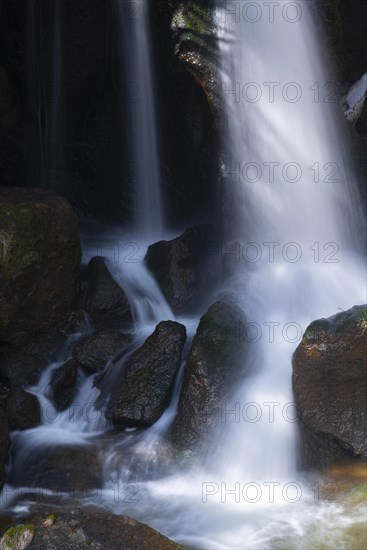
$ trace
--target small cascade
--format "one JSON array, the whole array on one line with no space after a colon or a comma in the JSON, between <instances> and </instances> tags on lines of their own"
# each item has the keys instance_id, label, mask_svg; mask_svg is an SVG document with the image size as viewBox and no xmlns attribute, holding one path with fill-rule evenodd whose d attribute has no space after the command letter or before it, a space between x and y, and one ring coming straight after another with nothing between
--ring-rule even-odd
<instances>
[{"instance_id":1,"label":"small cascade","mask_svg":"<svg viewBox=\"0 0 367 550\"><path fill-rule=\"evenodd\" d=\"M348 150L341 138L338 108L319 94L330 92L316 29L306 0L274 3L272 12L268 1L216 1L223 111L223 165L227 204L230 251L238 259L225 269L226 279L221 290L224 298L230 296L246 315L249 355L243 358L244 376L227 399L214 435L210 453L198 457L193 467L184 465L169 444L169 432L177 412L187 357L199 320L176 317L143 260L149 243L168 236L165 228L156 115L148 0L114 0L121 85L129 85L130 104L123 106L137 178L132 233L108 230L103 237L111 253L104 254L109 273L125 292L133 313L134 327L121 327L122 332L131 332L131 342L116 353L98 374L89 376L79 368L74 401L65 411L58 412L50 384L55 370L72 359L74 345L97 331L89 322L71 335L53 362L45 370L36 386L24 389L37 396L43 413L40 427L12 433L10 484L5 486L2 509L23 512L33 507L38 486L42 487L42 455L61 449L93 450L103 475L87 494L60 495L59 505L95 506L143 521L185 546L195 548L264 550L286 548L339 548L340 537L361 521L362 509L345 504L316 499L315 482L297 469L297 420L292 391L291 358L310 321L365 302L365 261L359 234L365 223L360 216L354 174L349 165ZM115 430L105 416L108 400L125 375L125 365L161 321L178 321L186 326L188 337L169 403L158 421L148 428L132 427ZM33 119L37 122L37 146L40 156L39 178L43 185L54 177L59 152L61 71L60 20L61 0L52 1L54 24L52 70L44 64L42 29L43 1L28 0L30 94ZM127 256L117 260L113 243L126 242ZM53 497L56 491L46 488L41 496Z\"/></svg>"}]
</instances>

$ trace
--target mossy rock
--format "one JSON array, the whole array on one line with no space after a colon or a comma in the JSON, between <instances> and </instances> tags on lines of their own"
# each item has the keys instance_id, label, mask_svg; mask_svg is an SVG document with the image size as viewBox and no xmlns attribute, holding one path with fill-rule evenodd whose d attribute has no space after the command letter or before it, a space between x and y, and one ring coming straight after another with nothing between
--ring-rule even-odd
<instances>
[{"instance_id":1,"label":"mossy rock","mask_svg":"<svg viewBox=\"0 0 367 550\"><path fill-rule=\"evenodd\" d=\"M202 317L188 357L178 408L178 413L172 428L172 440L178 452L178 456L184 459L193 457L203 448L207 448L210 437L210 433L217 425L223 403L236 385L246 375L249 366L247 361L248 347L248 340L242 336L246 321L244 312L235 305L223 302L217 302L209 308L206 314Z\"/></svg>"},{"instance_id":2,"label":"mossy rock","mask_svg":"<svg viewBox=\"0 0 367 550\"><path fill-rule=\"evenodd\" d=\"M27 524L23 525L19 525L8 529L3 536L0 541L0 550L24 550L29 547L33 539L35 532L35 528L33 524Z\"/></svg>"},{"instance_id":3,"label":"mossy rock","mask_svg":"<svg viewBox=\"0 0 367 550\"><path fill-rule=\"evenodd\" d=\"M44 516L38 514L30 517L29 521L35 524L36 528L35 536L30 548L49 550L57 548L98 550L107 549L154 550L178 550L183 547L170 540L154 529L133 519L128 517L90 510L74 510L70 511L60 511L57 515L57 520L50 526Z\"/></svg>"},{"instance_id":4,"label":"mossy rock","mask_svg":"<svg viewBox=\"0 0 367 550\"><path fill-rule=\"evenodd\" d=\"M78 232L78 220L68 203L63 199L52 192L40 189L1 187L0 192L0 329L2 336L2 341L26 350L28 342L38 343L45 339L51 331L57 332L65 325L77 299L79 269L81 254Z\"/></svg>"},{"instance_id":5,"label":"mossy rock","mask_svg":"<svg viewBox=\"0 0 367 550\"><path fill-rule=\"evenodd\" d=\"M354 505L363 504L367 504L367 484L365 483L361 483L356 486L348 493L347 497L347 501L352 503Z\"/></svg>"},{"instance_id":6,"label":"mossy rock","mask_svg":"<svg viewBox=\"0 0 367 550\"><path fill-rule=\"evenodd\" d=\"M201 6L192 0L181 4L177 10L176 10L172 19L172 27L174 31L180 32L181 40L188 40L213 53L213 46L208 38L216 37L216 27L215 23L214 10L208 7Z\"/></svg>"},{"instance_id":7,"label":"mossy rock","mask_svg":"<svg viewBox=\"0 0 367 550\"><path fill-rule=\"evenodd\" d=\"M193 0L178 3L172 18L171 27L176 43L175 52L178 57L202 88L215 117L217 120L218 110L220 103L218 95L218 73L217 68L218 64L217 51L217 27L215 6L205 6Z\"/></svg>"}]
</instances>

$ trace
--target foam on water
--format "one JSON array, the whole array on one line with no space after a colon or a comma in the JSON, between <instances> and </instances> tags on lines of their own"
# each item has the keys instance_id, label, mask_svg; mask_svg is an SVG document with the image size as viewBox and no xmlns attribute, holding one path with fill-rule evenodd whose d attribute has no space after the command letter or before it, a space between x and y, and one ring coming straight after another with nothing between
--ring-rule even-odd
<instances>
[{"instance_id":1,"label":"foam on water","mask_svg":"<svg viewBox=\"0 0 367 550\"><path fill-rule=\"evenodd\" d=\"M303 16L293 24L277 14L272 22L265 16L252 23L245 19L241 8L239 19L229 15L247 2L219 2L217 14L223 96L223 153L231 226L228 232L242 253L232 266L221 293L235 298L253 329L248 335L250 371L233 391L213 436L214 446L208 455L201 457L200 466L184 472L175 462L166 436L176 413L184 367L183 362L168 409L154 426L144 431L129 431L103 440L104 486L76 502L81 505L92 504L142 520L179 542L199 548L264 550L271 548L307 548L344 549L362 547L352 531L366 519L362 505L338 498L333 501L315 494L315 483L323 484L322 478L308 479L297 470L297 433L291 381L291 357L309 322L364 302L366 276L359 235L365 226L359 214L355 177L348 164L347 150L340 136L338 106L315 100L315 82L322 91L327 80L316 30L306 1L298 2ZM141 18L137 26L125 30L131 44L131 72L143 86L141 112L134 117L135 143L140 144L145 167L149 166L149 179L138 190L145 197L138 217L147 237L138 244L137 262L114 262L114 256L108 259L110 272L127 292L137 329L130 353L138 347L161 320L176 320L187 325L190 339L196 330L198 319L176 319L143 261L152 228L160 225L161 198L157 191L157 157L153 123L147 132L147 121L154 121L154 108L148 40L146 0L137 1ZM82 414L70 423L70 411L77 401L83 410L88 402L98 403L101 391L93 386L94 379L80 376L78 397L55 425L45 417L40 428L13 435L20 451L15 468L26 464L27 452L38 445L85 444L110 428L104 420L92 427ZM32 392L54 413L48 386L53 372L66 358L51 364ZM24 511L31 503L30 490L5 486L4 493L14 494L3 507ZM103 384L113 383L114 368L123 368L125 358L106 366ZM248 82L263 93L257 101L242 98ZM273 100L265 83L276 83ZM235 89L238 82L241 96L225 93ZM123 1L117 3L119 17L123 18ZM302 93L298 101L289 100L300 88ZM288 82L294 85L287 88L286 100L281 91ZM246 177L241 169L252 162ZM257 2L267 14L266 2ZM269 176L269 166L274 167L274 177ZM124 236L109 236L111 242ZM160 208L152 208L156 200ZM91 412L101 413L101 407Z\"/></svg>"}]
</instances>

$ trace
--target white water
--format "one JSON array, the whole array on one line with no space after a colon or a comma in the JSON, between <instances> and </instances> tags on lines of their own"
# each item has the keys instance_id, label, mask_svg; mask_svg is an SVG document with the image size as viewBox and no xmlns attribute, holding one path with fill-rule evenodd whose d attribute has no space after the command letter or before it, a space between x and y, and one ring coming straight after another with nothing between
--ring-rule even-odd
<instances>
[{"instance_id":1,"label":"white water","mask_svg":"<svg viewBox=\"0 0 367 550\"><path fill-rule=\"evenodd\" d=\"M176 540L200 548L244 549L293 548L360 548L348 530L365 520L363 507L348 508L339 503L313 497L312 484L322 482L315 478L307 479L297 471L297 436L291 386L291 356L310 321L365 301L365 264L361 256L358 230L364 229L357 203L353 203L355 183L340 135L337 106L315 100L315 81L323 92L328 78L324 70L315 30L305 2L301 2L303 17L295 24L278 17L272 24L265 18L253 25L240 18L237 23L218 12L221 41L222 78L228 90L248 82L257 82L266 93L263 82L296 83L302 91L301 101L264 100L254 103L225 101L226 131L223 141L226 145L227 173L252 161L266 172L266 162L282 168L272 181L264 175L257 182L229 180L228 199L234 211L237 229L231 231L244 254L235 262L223 293L234 296L256 330L262 329L260 337L248 336L255 341L250 346L251 374L226 405L228 412L239 405L241 418L227 413L215 436L216 450L202 460L202 468L188 473L173 472L171 476L148 482L141 478L137 499L116 498L116 489L105 488L102 499L105 506L142 519ZM303 172L298 181L286 181L294 178L293 167ZM273 259L266 243L275 243ZM229 2L227 6L245 6L244 2ZM122 474L113 481L128 481ZM260 249L261 259L252 261ZM247 179L255 179L251 170ZM288 165L290 172L281 173Z\"/></svg>"},{"instance_id":2,"label":"white water","mask_svg":"<svg viewBox=\"0 0 367 550\"><path fill-rule=\"evenodd\" d=\"M149 22L149 3L145 0L136 0L129 2L122 0L116 0L118 33L122 36L121 46L126 70L123 81L125 86L130 87L129 102L125 107L125 116L130 116L130 124L131 154L134 164L134 171L136 178L132 191L135 192L135 215L134 222L136 234L156 238L161 236L163 225L163 209L161 191L161 176L159 162L157 136L155 100L153 74L152 41Z\"/></svg>"},{"instance_id":3,"label":"white water","mask_svg":"<svg viewBox=\"0 0 367 550\"><path fill-rule=\"evenodd\" d=\"M363 227L352 199L353 174L348 171L333 106L315 102L313 92L307 89L318 81L322 91L325 78L312 21L306 12L306 2L301 2L304 15L299 22L291 24L279 18L272 23L264 19L253 25L241 19L237 24L218 12L223 80L229 90L235 83L298 82L304 92L301 102L293 103L284 101L226 102L226 169L231 171L237 163L255 162L265 171L264 163L297 163L302 169L302 180L292 183L277 175L272 183L264 176L257 182L229 181L228 197L234 197L236 226L235 237L245 254L234 265L233 273L222 293L234 295L257 331L261 328L261 337L250 345L251 375L237 391L226 409L233 410L239 403L241 416L226 415L215 436L216 451L203 459L201 469L180 473L176 467L164 476L166 452L162 442L176 411L180 379L177 383L171 405L157 423L143 434L129 434L120 441L114 441L106 453L104 489L98 494L98 504L117 513L129 514L148 523L178 541L199 548L243 549L306 548L354 549L353 541L345 535L345 530L364 520L364 511L358 507L350 511L341 504L316 499L309 486L320 479L304 479L296 470L296 431L291 408L285 416L283 406L293 401L291 389L291 357L300 337L297 326L304 331L309 321L365 301L365 268L359 254L355 227ZM109 266L114 276L126 290L140 331L136 339L137 346L159 321L173 317L157 286L140 262L114 265L110 260ZM49 443L60 441L60 436L73 443L86 441L88 427L79 423L77 433L62 423L48 431ZM51 366L35 390L41 400L46 398ZM338 182L324 181L331 170L323 168L329 162L338 164ZM45 425L24 435L24 449L46 429ZM82 382L78 399L82 402L92 387L91 380ZM321 181L315 182L315 172L309 169L319 163ZM243 418L243 407L250 403L256 406ZM269 258L269 242L276 243L273 260ZM259 247L262 255L258 262L251 261ZM295 250L303 255L297 263L293 261ZM96 503L95 494L81 504ZM274 337L269 336L269 323L274 323ZM260 411L262 417L256 422L249 421ZM288 256L281 251L289 243L297 243L287 249ZM274 405L274 420L270 415L270 404ZM242 489L252 483L245 497ZM268 484L275 484L273 498ZM246 248L248 243L256 243L256 247ZM224 491L235 489L235 495ZM291 322L289 332L283 330Z\"/></svg>"},{"instance_id":4,"label":"white water","mask_svg":"<svg viewBox=\"0 0 367 550\"><path fill-rule=\"evenodd\" d=\"M361 248L357 228L364 227L358 213L357 202L353 203L354 173L348 172L346 152L340 136L339 111L335 104L324 102L328 77L323 65L317 36L307 2L298 2L299 13L280 10L288 3L282 2L270 21L266 2L258 2L256 12L246 1L230 3L218 10L221 44L222 96L226 120L225 127L227 193L235 206L236 227L241 256L227 284L256 330L252 337L252 376L226 406L233 411L238 403L241 413L239 422L228 414L214 465L231 481L244 479L281 481L296 475L296 430L291 381L291 356L307 325L314 319L331 315L365 301L365 263L358 253ZM321 98L314 94L319 88Z\"/></svg>"}]
</instances>

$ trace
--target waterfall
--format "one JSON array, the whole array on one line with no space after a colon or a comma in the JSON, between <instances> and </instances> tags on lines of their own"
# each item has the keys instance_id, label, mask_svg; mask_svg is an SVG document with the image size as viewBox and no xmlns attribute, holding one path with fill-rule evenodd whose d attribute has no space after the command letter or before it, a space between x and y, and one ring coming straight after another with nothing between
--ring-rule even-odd
<instances>
[{"instance_id":1,"label":"waterfall","mask_svg":"<svg viewBox=\"0 0 367 550\"><path fill-rule=\"evenodd\" d=\"M49 385L54 371L72 358L73 345L96 331L87 322L84 331L74 333L44 373L36 386L27 389L38 397L43 413L42 426L13 434L12 480L24 486L34 481L27 471L28 460L61 446L98 448L103 464L103 480L98 492L98 505L108 510L140 519L186 546L196 548L267 550L271 548L342 548L339 535L360 522L361 510L345 506L315 499L315 495L297 468L297 421L291 386L291 358L309 322L365 301L365 266L359 234L364 227L358 204L355 174L349 164L337 100L322 60L322 51L308 2L218 1L217 10L223 126L223 178L225 186L228 243L223 243L227 275L221 294L233 298L246 315L250 352L243 370L247 372L225 404L214 435L212 449L194 468L184 469L175 460L166 437L177 410L185 362L198 319L177 319L188 327L188 341L169 405L157 422L145 430L133 428L112 432L103 412L106 401L129 359L161 320L176 319L157 284L142 262L149 243L163 232L164 226L158 151L148 0L115 0L124 109L137 176L133 232L98 231L100 245L93 247L84 242L84 249L102 250L113 278L124 288L132 310L136 332L129 347L111 359L101 374L89 376L79 371L76 396L71 406L58 414ZM49 154L44 147L45 129L42 67L38 60L32 86L39 91L36 111L39 117L42 163ZM22 487L5 486L5 509L25 510L33 499L22 500ZM81 497L80 506L95 505L93 491ZM117 258L116 243L129 252L123 260ZM32 41L36 42L36 18L31 14ZM59 89L55 67L53 93ZM57 120L55 109L46 120ZM72 502L66 490L65 503ZM15 501L6 502L8 492ZM55 36L55 53L60 38Z\"/></svg>"},{"instance_id":2,"label":"waterfall","mask_svg":"<svg viewBox=\"0 0 367 550\"><path fill-rule=\"evenodd\" d=\"M117 22L122 39L121 50L126 56L122 62L126 70L121 82L127 87L128 111L123 114L129 119L133 156L137 173L134 228L133 235L119 231L100 231L99 237L107 239L103 254L112 275L125 291L131 306L135 326L132 344L124 357L116 362L111 369L106 365L101 391L95 385L97 375L88 376L79 371L77 386L77 393L72 404L60 414L55 407L50 384L54 371L72 358L72 347L80 340L94 332L93 328L86 326L84 333L74 333L61 350L57 359L48 366L37 385L29 389L39 400L43 414L41 426L14 435L13 439L17 452L12 467L14 479L25 480L19 472L26 471L27 449L40 453L46 452L54 446L88 445L91 437L109 430L111 426L104 416L105 406L116 379L129 355L135 351L154 330L158 322L175 318L157 283L144 265L144 258L148 245L161 234L163 226L158 153L157 146L150 37L148 22L148 2L139 0L130 3L118 0L116 4L118 12ZM56 126L60 83L60 36L58 28L60 4L58 0L53 5L54 36L53 40L55 65L49 74L45 69L40 49L42 40L38 33L42 11L37 0L33 0L29 8L29 17L32 60L30 64L35 70L31 80L35 112L37 118L42 181L51 173L47 168L53 167L57 154L54 134L60 131ZM140 449L147 441L153 452L172 421L177 405L183 369L177 382L172 404L153 428L139 439ZM133 252L124 260L116 261L115 253L110 246L111 242L120 243L125 241L128 252L131 246ZM115 453L114 443L109 452L106 449L107 463ZM45 93L50 89L49 104ZM53 77L48 82L46 75ZM98 419L91 422L90 417Z\"/></svg>"},{"instance_id":3,"label":"waterfall","mask_svg":"<svg viewBox=\"0 0 367 550\"><path fill-rule=\"evenodd\" d=\"M131 142L131 157L133 161L133 172L135 176L132 191L134 195L134 224L136 233L141 235L160 236L163 226L163 210L161 194L161 176L159 163L155 100L153 76L152 40L150 32L149 11L149 3L145 0L135 0L129 3L122 0L116 0L118 33L121 38L118 45L120 55L125 69L122 73L122 84L124 95L124 115L129 119L129 138Z\"/></svg>"},{"instance_id":4,"label":"waterfall","mask_svg":"<svg viewBox=\"0 0 367 550\"><path fill-rule=\"evenodd\" d=\"M309 323L316 318L330 315L365 301L365 267L359 234L364 226L358 203L355 174L349 165L348 150L341 137L343 128L335 95L326 72L314 22L306 1L274 3L269 16L270 2L219 2L217 11L220 57L220 78L222 82L224 179L226 186L229 244L226 248L229 275L222 290L224 296L230 295L244 311L251 331L246 334L249 344L249 373L234 391L234 395L224 405L224 413L213 437L213 448L197 467L186 473L177 468L168 475L147 481L142 477L139 483L139 498L133 503L116 504L115 492L105 489L105 506L140 518L177 541L196 548L243 549L348 547L338 542L343 531L362 519L364 512L359 510L355 518L349 517L342 505L317 499L312 492L312 484L297 468L297 421L291 386L291 358ZM110 457L116 468L117 455Z\"/></svg>"},{"instance_id":5,"label":"waterfall","mask_svg":"<svg viewBox=\"0 0 367 550\"><path fill-rule=\"evenodd\" d=\"M277 480L296 475L296 415L291 386L291 357L307 326L314 319L330 315L364 301L364 261L359 256L358 230L364 223L359 219L355 175L348 168L347 152L340 135L340 124L335 90L328 80L308 2L280 3L269 12L269 2L241 2L221 3L217 14L220 33L221 89L225 130L222 143L226 144L224 173L235 220L231 233L235 235L238 258L227 284L227 291L235 294L237 302L242 306L252 329L249 339L251 348L251 375L226 407L229 411L238 409L239 422L231 421L223 434L215 466L224 469L231 479Z\"/></svg>"}]
</instances>

